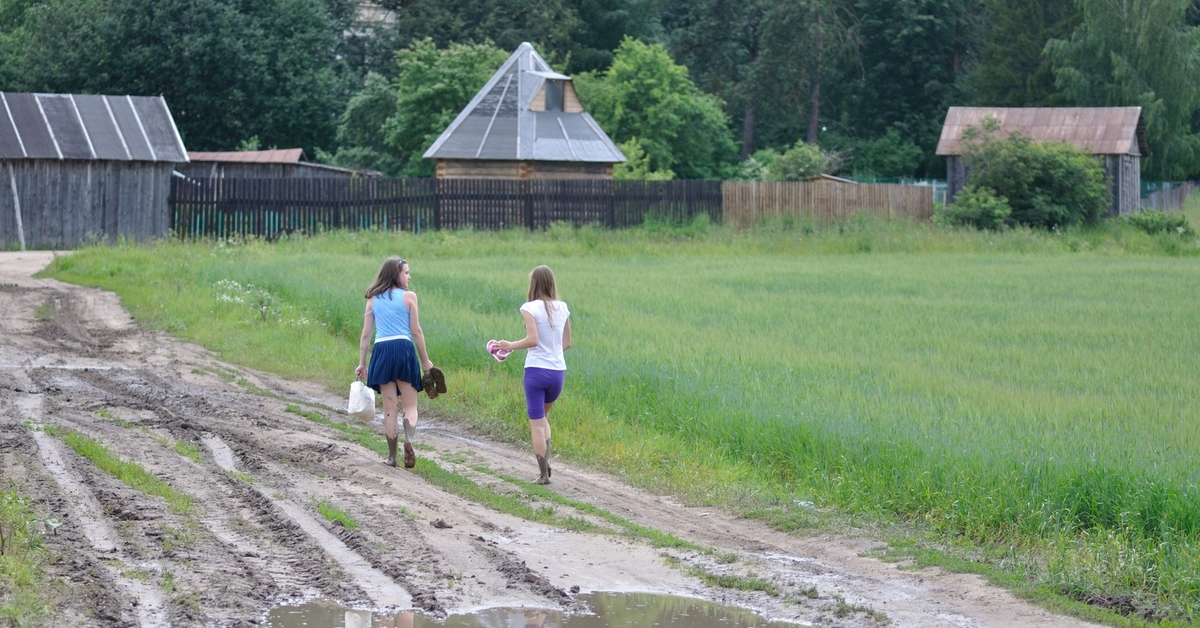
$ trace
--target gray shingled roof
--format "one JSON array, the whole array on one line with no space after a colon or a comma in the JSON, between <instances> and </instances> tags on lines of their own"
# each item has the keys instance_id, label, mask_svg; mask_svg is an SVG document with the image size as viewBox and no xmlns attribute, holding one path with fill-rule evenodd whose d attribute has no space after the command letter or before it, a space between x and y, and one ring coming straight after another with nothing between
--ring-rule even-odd
<instances>
[{"instance_id":1,"label":"gray shingled roof","mask_svg":"<svg viewBox=\"0 0 1200 628\"><path fill-rule=\"evenodd\" d=\"M1144 122L1140 107L1051 108L949 107L936 153L940 155L963 155L962 133L969 127L980 124L985 117L994 117L999 121L1003 135L1017 130L1038 141L1062 141L1095 155L1149 155Z\"/></svg>"},{"instance_id":2,"label":"gray shingled roof","mask_svg":"<svg viewBox=\"0 0 1200 628\"><path fill-rule=\"evenodd\" d=\"M0 91L0 159L58 159L145 161L182 163L188 161L187 153L163 97L17 93Z\"/></svg>"},{"instance_id":3,"label":"gray shingled roof","mask_svg":"<svg viewBox=\"0 0 1200 628\"><path fill-rule=\"evenodd\" d=\"M547 80L570 81L567 76L554 72L529 43L522 43L425 153L423 158L615 163L627 161L622 153L587 112L531 111L530 105Z\"/></svg>"}]
</instances>

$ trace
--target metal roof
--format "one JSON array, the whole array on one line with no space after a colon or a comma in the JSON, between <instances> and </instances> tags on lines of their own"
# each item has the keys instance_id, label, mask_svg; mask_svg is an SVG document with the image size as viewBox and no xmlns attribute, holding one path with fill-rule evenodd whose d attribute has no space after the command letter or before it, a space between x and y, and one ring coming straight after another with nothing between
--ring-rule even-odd
<instances>
[{"instance_id":1,"label":"metal roof","mask_svg":"<svg viewBox=\"0 0 1200 628\"><path fill-rule=\"evenodd\" d=\"M529 44L523 42L424 154L424 158L615 163L627 161L622 153L587 112L531 111L530 105L547 80L571 80L567 76L554 72Z\"/></svg>"},{"instance_id":2,"label":"metal roof","mask_svg":"<svg viewBox=\"0 0 1200 628\"><path fill-rule=\"evenodd\" d=\"M0 159L59 159L188 162L187 152L163 97L17 93L0 91Z\"/></svg>"},{"instance_id":3,"label":"metal roof","mask_svg":"<svg viewBox=\"0 0 1200 628\"><path fill-rule=\"evenodd\" d=\"M940 155L960 155L965 153L961 135L968 127L979 124L985 117L992 116L1001 123L1001 133L1019 131L1038 141L1064 141L1092 154L1101 155L1149 155L1144 122L1140 107L1073 108L1019 108L951 107L948 111L936 153Z\"/></svg>"},{"instance_id":4,"label":"metal roof","mask_svg":"<svg viewBox=\"0 0 1200 628\"><path fill-rule=\"evenodd\" d=\"M298 148L286 149L267 150L253 151L236 151L206 152L188 151L189 161L198 162L262 163L296 164L301 162L304 155L302 149Z\"/></svg>"}]
</instances>

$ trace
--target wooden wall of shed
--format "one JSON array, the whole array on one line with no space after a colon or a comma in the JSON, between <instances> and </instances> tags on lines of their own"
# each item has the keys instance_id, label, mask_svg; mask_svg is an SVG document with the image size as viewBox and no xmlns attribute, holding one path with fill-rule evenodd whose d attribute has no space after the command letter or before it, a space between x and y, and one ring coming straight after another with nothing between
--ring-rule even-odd
<instances>
[{"instance_id":1,"label":"wooden wall of shed","mask_svg":"<svg viewBox=\"0 0 1200 628\"><path fill-rule=\"evenodd\" d=\"M964 187L968 174L966 166L962 157L958 155L949 155L947 158L947 185L945 195L945 204L951 204L955 195Z\"/></svg>"},{"instance_id":2,"label":"wooden wall of shed","mask_svg":"<svg viewBox=\"0 0 1200 628\"><path fill-rule=\"evenodd\" d=\"M198 179L215 177L220 178L349 178L353 174L305 164L256 163L199 162L176 164L176 170L188 177Z\"/></svg>"},{"instance_id":3,"label":"wooden wall of shed","mask_svg":"<svg viewBox=\"0 0 1200 628\"><path fill-rule=\"evenodd\" d=\"M1139 212L1141 204L1140 165L1140 157L1135 155L1109 155L1104 157L1104 165L1108 179L1108 187L1110 194L1110 203L1107 215L1112 216L1126 215Z\"/></svg>"},{"instance_id":4,"label":"wooden wall of shed","mask_svg":"<svg viewBox=\"0 0 1200 628\"><path fill-rule=\"evenodd\" d=\"M457 160L443 159L438 161L436 172L439 179L513 179L546 180L582 179L597 180L612 180L612 164L587 162L546 162L524 161L474 160Z\"/></svg>"},{"instance_id":5,"label":"wooden wall of shed","mask_svg":"<svg viewBox=\"0 0 1200 628\"><path fill-rule=\"evenodd\" d=\"M140 241L166 235L170 227L168 200L173 163L75 160L0 160L0 173L3 183L0 199L0 249L11 249L19 245L9 166L11 165L19 197L25 242L28 248L70 248L99 239L111 241L122 235Z\"/></svg>"}]
</instances>

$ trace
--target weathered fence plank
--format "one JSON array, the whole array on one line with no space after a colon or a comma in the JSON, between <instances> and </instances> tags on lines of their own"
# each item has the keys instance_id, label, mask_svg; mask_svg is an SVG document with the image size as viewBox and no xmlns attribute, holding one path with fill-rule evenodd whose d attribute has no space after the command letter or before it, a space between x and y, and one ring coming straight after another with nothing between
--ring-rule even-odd
<instances>
[{"instance_id":1,"label":"weathered fence plank","mask_svg":"<svg viewBox=\"0 0 1200 628\"><path fill-rule=\"evenodd\" d=\"M862 184L820 180L805 182L781 182L735 181L725 182L722 189L723 194L722 211L726 223L738 227L748 227L767 218L800 218L821 222L845 219L857 213L864 213L891 219L906 218L918 220L930 219L933 212L933 188L929 186L914 186L894 184Z\"/></svg>"}]
</instances>

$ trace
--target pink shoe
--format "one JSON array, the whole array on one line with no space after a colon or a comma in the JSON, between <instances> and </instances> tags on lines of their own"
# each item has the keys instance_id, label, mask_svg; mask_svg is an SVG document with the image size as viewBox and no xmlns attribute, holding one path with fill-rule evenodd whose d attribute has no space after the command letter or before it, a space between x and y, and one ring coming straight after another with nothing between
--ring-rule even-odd
<instances>
[{"instance_id":1,"label":"pink shoe","mask_svg":"<svg viewBox=\"0 0 1200 628\"><path fill-rule=\"evenodd\" d=\"M489 340L486 346L488 352L499 362L504 362L511 352L510 350L504 350L500 348L498 341L494 340Z\"/></svg>"}]
</instances>

